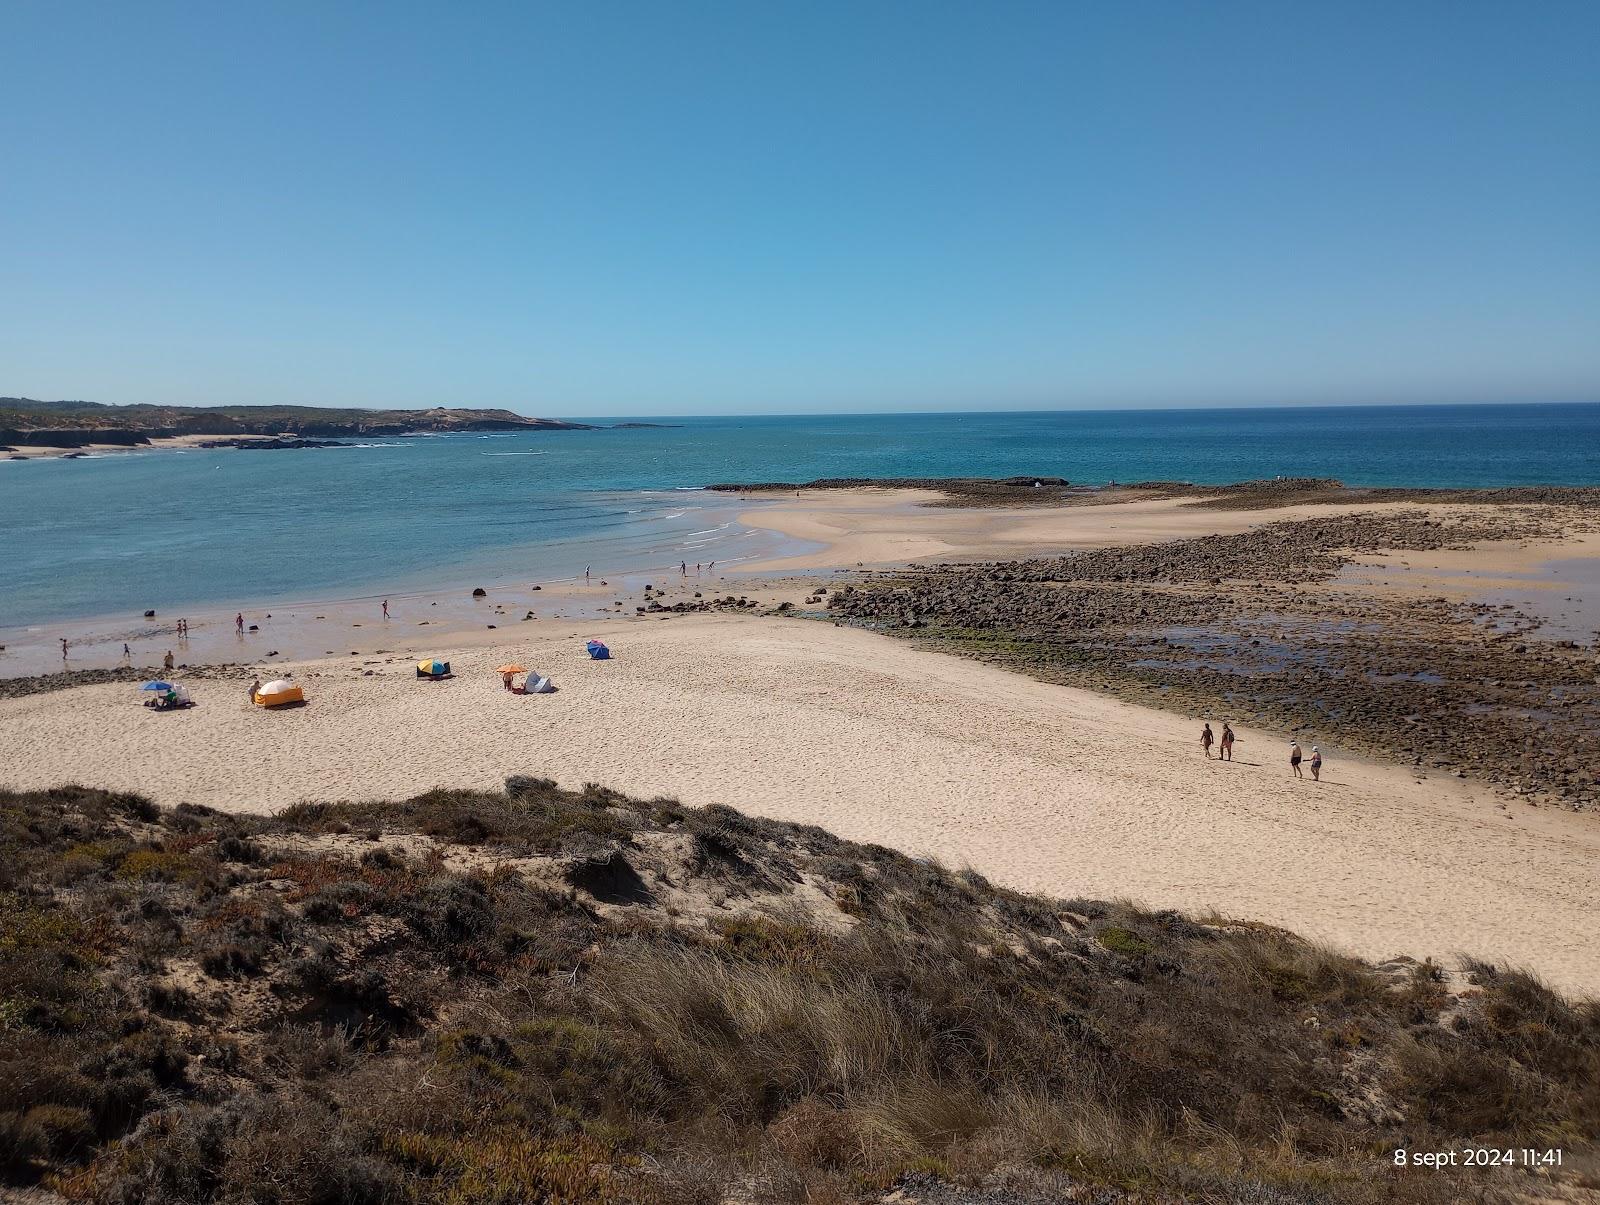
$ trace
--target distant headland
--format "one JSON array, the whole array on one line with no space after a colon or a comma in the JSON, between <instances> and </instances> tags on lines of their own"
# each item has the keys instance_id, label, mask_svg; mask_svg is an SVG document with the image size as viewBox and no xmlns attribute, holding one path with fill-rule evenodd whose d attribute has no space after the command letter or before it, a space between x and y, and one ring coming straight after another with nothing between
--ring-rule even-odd
<instances>
[{"instance_id":1,"label":"distant headland","mask_svg":"<svg viewBox=\"0 0 1600 1205\"><path fill-rule=\"evenodd\" d=\"M196 436L322 438L385 436L466 431L538 431L599 429L594 425L547 418L529 418L504 409L446 408L365 410L299 406L174 406L155 404L113 405L82 401L46 401L0 397L0 444L16 447L77 448L92 446L138 446Z\"/></svg>"}]
</instances>

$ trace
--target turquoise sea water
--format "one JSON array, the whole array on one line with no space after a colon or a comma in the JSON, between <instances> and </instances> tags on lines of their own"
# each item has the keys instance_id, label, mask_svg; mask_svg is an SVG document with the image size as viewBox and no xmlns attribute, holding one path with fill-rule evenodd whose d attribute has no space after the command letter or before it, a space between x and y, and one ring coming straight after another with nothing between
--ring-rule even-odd
<instances>
[{"instance_id":1,"label":"turquoise sea water","mask_svg":"<svg viewBox=\"0 0 1600 1205\"><path fill-rule=\"evenodd\" d=\"M715 559L731 566L756 547L732 519L731 499L694 489L713 481L805 480L825 476L875 477L1053 475L1087 483L1163 478L1215 483L1279 475L1333 476L1355 485L1600 484L1600 404L1390 407L674 419L676 427L374 440L357 448L267 452L209 451L112 453L79 460L0 461L0 628L166 607L341 596L512 578L539 580L581 574L585 565L612 571Z\"/></svg>"}]
</instances>

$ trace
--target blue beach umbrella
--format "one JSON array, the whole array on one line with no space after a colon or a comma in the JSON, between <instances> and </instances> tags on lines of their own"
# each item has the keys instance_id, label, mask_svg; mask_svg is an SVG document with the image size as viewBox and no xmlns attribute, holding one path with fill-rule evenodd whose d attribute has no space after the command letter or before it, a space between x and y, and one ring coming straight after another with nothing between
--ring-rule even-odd
<instances>
[{"instance_id":1,"label":"blue beach umbrella","mask_svg":"<svg viewBox=\"0 0 1600 1205\"><path fill-rule=\"evenodd\" d=\"M171 683L163 681L151 681L143 684L141 688L144 691L150 691L167 692L174 689Z\"/></svg>"}]
</instances>

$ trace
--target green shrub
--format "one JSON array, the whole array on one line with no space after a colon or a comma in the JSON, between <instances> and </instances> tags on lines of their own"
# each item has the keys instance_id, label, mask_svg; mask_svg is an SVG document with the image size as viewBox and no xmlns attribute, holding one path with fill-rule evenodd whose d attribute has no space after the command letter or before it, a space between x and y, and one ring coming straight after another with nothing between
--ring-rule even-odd
<instances>
[{"instance_id":1,"label":"green shrub","mask_svg":"<svg viewBox=\"0 0 1600 1205\"><path fill-rule=\"evenodd\" d=\"M1154 948L1150 943L1129 929L1117 926L1107 926L1096 935L1096 939L1102 947L1112 952L1128 957L1140 957L1152 953Z\"/></svg>"}]
</instances>

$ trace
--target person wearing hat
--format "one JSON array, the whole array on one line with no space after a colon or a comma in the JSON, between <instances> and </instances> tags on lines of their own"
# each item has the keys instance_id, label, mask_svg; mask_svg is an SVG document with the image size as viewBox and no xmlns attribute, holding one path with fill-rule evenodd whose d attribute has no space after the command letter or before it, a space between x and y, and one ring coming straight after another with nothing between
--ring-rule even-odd
<instances>
[{"instance_id":1,"label":"person wearing hat","mask_svg":"<svg viewBox=\"0 0 1600 1205\"><path fill-rule=\"evenodd\" d=\"M1314 781L1320 781L1320 771L1322 763L1322 756L1318 747L1313 746L1311 753L1310 764L1311 773Z\"/></svg>"}]
</instances>

